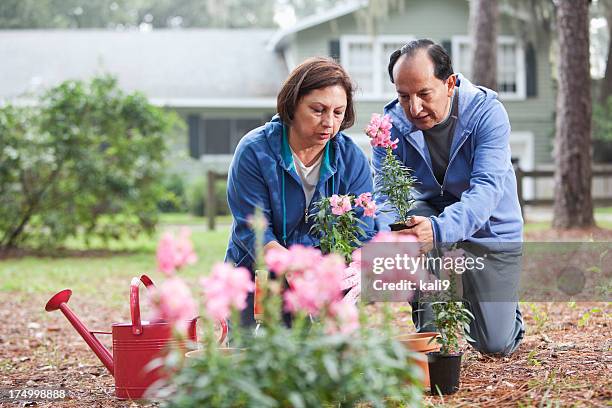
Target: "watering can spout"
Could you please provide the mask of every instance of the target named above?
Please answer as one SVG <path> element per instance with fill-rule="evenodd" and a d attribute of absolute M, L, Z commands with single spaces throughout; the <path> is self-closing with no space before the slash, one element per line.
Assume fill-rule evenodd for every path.
<path fill-rule="evenodd" d="M 95 337 L 94 332 L 90 331 L 78 318 L 68 306 L 67 303 L 73 292 L 69 289 L 65 289 L 54 295 L 47 303 L 45 309 L 48 312 L 59 309 L 85 341 L 106 367 L 113 376 L 114 374 L 114 367 L 113 358 L 111 352 Z"/>

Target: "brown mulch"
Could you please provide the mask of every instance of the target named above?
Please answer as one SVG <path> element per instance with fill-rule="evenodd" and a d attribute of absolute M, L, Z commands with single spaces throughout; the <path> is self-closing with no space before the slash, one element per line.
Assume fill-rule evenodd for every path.
<path fill-rule="evenodd" d="M 536 314 L 523 304 L 527 333 L 523 342 L 515 353 L 508 357 L 497 358 L 484 356 L 467 346 L 463 361 L 460 392 L 446 398 L 427 396 L 426 401 L 432 404 L 446 403 L 450 406 L 512 407 L 519 406 L 608 406 L 612 398 L 612 380 L 609 375 L 612 368 L 610 306 L 605 303 L 579 303 L 573 308 L 567 303 L 538 303 Z M 601 308 L 601 312 L 595 313 L 585 323 L 581 322 L 581 317 L 592 308 Z"/>
<path fill-rule="evenodd" d="M 612 337 L 611 304 L 603 302 L 579 303 L 558 302 L 551 303 L 524 304 L 522 308 L 527 328 L 526 337 L 518 350 L 510 357 L 495 358 L 483 356 L 466 345 L 463 360 L 460 391 L 453 395 L 444 397 L 425 395 L 425 404 L 459 407 L 572 406 L 609 406 L 612 399 Z M 36 401 L 29 404 L 23 401 L 16 403 L 0 402 L 0 407 L 25 406 L 50 407 L 121 407 L 154 406 L 147 402 L 118 401 L 113 395 L 113 378 L 59 311 L 47 313 L 43 310 L 48 296 L 0 292 L 0 388 L 28 388 L 63 387 L 70 391 L 71 399 L 51 402 Z M 91 330 L 110 330 L 111 322 L 124 321 L 130 316 L 126 305 L 119 310 L 111 309 L 104 304 L 104 293 L 97 297 L 73 296 L 69 304 Z M 612 241 L 612 231 L 592 229 L 588 231 L 563 233 L 552 231 L 540 231 L 526 235 L 525 241 L 589 240 Z M 397 323 L 409 327 L 410 315 L 404 308 L 398 307 L 396 311 Z M 110 345 L 110 336 L 100 336 L 106 346 Z M 584 315 L 590 312 L 590 316 L 587 320 Z"/>
<path fill-rule="evenodd" d="M 602 241 L 607 242 L 612 241 L 612 229 L 607 229 L 596 227 L 589 228 L 578 228 L 566 230 L 547 229 L 545 230 L 528 232 L 524 234 L 524 241 L 527 242 L 542 241 L 551 242 L 566 241 L 570 242 L 575 241 Z"/>
<path fill-rule="evenodd" d="M 605 406 L 612 398 L 612 380 L 609 374 L 612 370 L 610 305 L 605 303 L 579 303 L 572 307 L 567 303 L 537 303 L 535 311 L 523 305 L 528 332 L 519 350 L 509 357 L 495 358 L 483 356 L 466 346 L 461 376 L 462 384 L 459 393 L 444 398 L 426 395 L 425 401 L 431 405 L 468 406 L 534 406 L 554 400 L 561 406 Z M 46 300 L 40 296 L 12 296 L 4 292 L 0 297 L 3 306 L 0 312 L 0 323 L 3 329 L 0 335 L 0 388 L 27 387 L 31 388 L 64 387 L 70 391 L 72 399 L 49 403 L 39 402 L 34 406 L 73 407 L 128 407 L 135 403 L 115 399 L 113 395 L 113 378 L 59 312 L 46 313 L 42 311 Z M 95 300 L 82 299 L 71 303 L 73 308 L 92 330 L 108 330 L 111 321 L 119 321 L 127 315 L 127 310 L 120 311 L 110 310 Z M 407 312 L 398 310 L 398 323 L 404 325 L 410 320 Z M 585 321 L 581 321 L 583 314 L 596 307 L 601 309 Z"/>

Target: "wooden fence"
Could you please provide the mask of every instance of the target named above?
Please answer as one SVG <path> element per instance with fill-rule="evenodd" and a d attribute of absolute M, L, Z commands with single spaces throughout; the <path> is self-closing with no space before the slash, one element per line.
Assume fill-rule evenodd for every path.
<path fill-rule="evenodd" d="M 531 178 L 535 181 L 539 178 L 554 178 L 554 170 L 542 170 L 524 171 L 515 165 L 514 167 L 516 176 L 519 201 L 522 211 L 524 211 L 524 205 L 551 205 L 555 202 L 553 198 L 543 198 L 525 199 L 523 196 L 523 183 L 525 178 Z M 612 205 L 612 197 L 594 197 L 593 200 L 594 205 L 599 206 L 607 206 Z M 593 178 L 597 177 L 612 178 L 612 170 L 593 170 L 592 173 Z"/>
<path fill-rule="evenodd" d="M 523 212 L 525 205 L 551 205 L 555 202 L 553 198 L 543 198 L 525 199 L 523 195 L 523 185 L 524 179 L 529 178 L 536 180 L 539 178 L 554 178 L 554 170 L 543 170 L 523 171 L 515 164 L 515 170 L 519 202 Z M 228 175 L 225 173 L 218 173 L 210 169 L 207 173 L 207 193 L 205 199 L 205 207 L 209 230 L 214 230 L 216 224 L 215 219 L 217 213 L 215 195 L 215 185 L 218 180 L 226 180 Z M 596 197 L 592 199 L 595 206 L 608 206 L 612 205 L 612 197 Z M 612 170 L 592 170 L 593 178 L 597 177 L 612 178 Z"/>
<path fill-rule="evenodd" d="M 205 214 L 208 219 L 208 230 L 215 230 L 216 223 L 215 219 L 217 214 L 216 201 L 216 182 L 219 180 L 227 180 L 228 174 L 226 173 L 218 173 L 214 171 L 210 170 L 207 173 L 207 190 L 205 198 L 204 196 L 205 208 Z"/>

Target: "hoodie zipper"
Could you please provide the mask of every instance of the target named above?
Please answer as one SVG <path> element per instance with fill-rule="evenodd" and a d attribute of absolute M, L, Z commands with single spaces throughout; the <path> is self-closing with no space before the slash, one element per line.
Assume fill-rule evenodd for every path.
<path fill-rule="evenodd" d="M 451 157 L 447 166 L 447 170 L 445 173 L 442 184 L 439 183 L 434 173 L 432 168 L 429 163 L 421 152 L 418 146 L 415 145 L 412 140 L 408 136 L 406 139 L 409 143 L 420 155 L 430 171 L 430 173 L 438 186 L 440 190 L 440 196 L 443 196 L 446 179 L 446 175 L 450 166 L 452 162 L 467 139 L 467 136 L 464 136 L 460 143 Z"/>
<path fill-rule="evenodd" d="M 426 158 L 421 152 L 418 146 L 415 145 L 410 138 L 411 137 L 407 137 L 406 139 L 411 146 L 417 151 L 422 158 L 425 163 L 430 171 L 430 173 L 438 186 L 440 190 L 440 196 L 444 195 L 443 194 L 443 188 L 437 180 L 434 173 L 432 168 Z"/>
<path fill-rule="evenodd" d="M 467 135 L 463 136 L 461 141 L 453 154 L 450 158 L 447 167 L 447 169 L 444 176 L 442 186 L 441 184 L 441 189 L 440 196 L 444 195 L 443 194 L 444 188 L 446 181 L 446 177 L 449 169 L 454 159 L 457 155 L 459 151 L 467 139 L 469 135 L 469 132 Z"/>

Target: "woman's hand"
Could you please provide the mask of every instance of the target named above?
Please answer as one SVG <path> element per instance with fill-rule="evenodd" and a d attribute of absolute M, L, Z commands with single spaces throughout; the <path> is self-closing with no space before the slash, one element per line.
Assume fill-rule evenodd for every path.
<path fill-rule="evenodd" d="M 289 251 L 278 242 L 276 241 L 271 241 L 264 245 L 264 254 L 266 254 L 269 250 L 273 249 L 277 249 L 285 251 Z"/>

